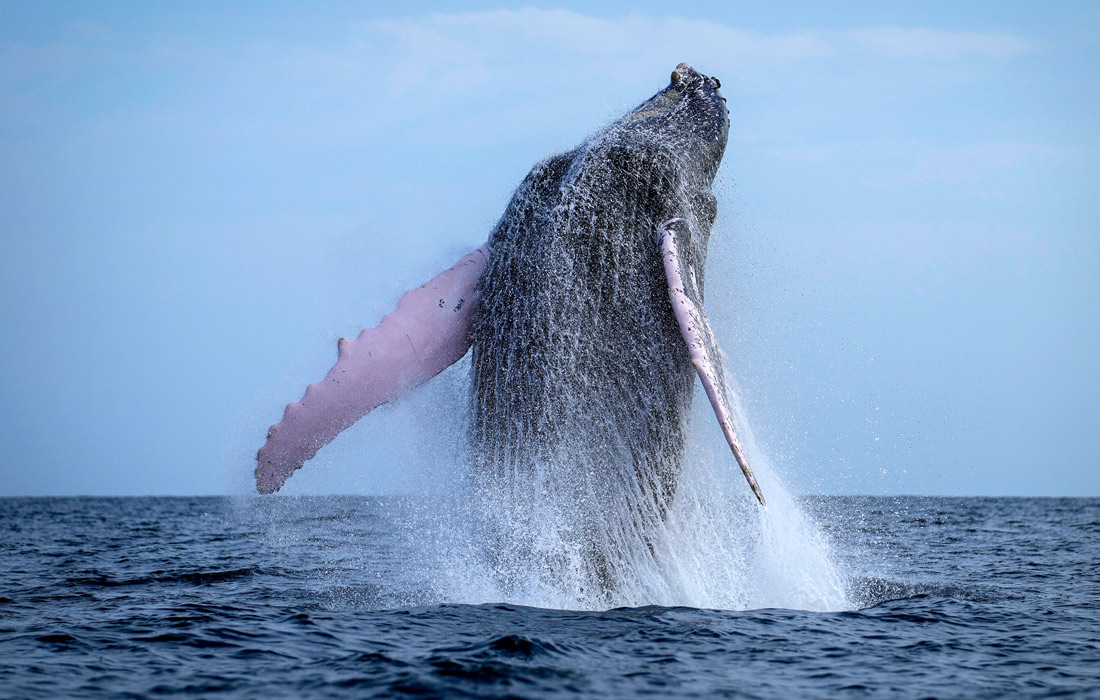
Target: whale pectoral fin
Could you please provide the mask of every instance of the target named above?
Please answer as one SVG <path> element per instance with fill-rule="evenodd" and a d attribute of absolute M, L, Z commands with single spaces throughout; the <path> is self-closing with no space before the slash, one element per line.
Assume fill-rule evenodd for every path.
<path fill-rule="evenodd" d="M 681 251 L 687 248 L 678 244 L 678 239 L 686 242 L 690 240 L 691 231 L 686 221 L 677 218 L 665 222 L 659 226 L 656 234 L 668 283 L 669 297 L 692 363 L 698 373 L 715 415 L 730 448 L 751 489 L 761 504 L 765 504 L 764 497 L 743 453 L 733 426 L 732 413 L 725 393 L 727 389 L 720 350 L 704 311 L 696 274 L 690 262 L 681 257 Z"/>
<path fill-rule="evenodd" d="M 465 355 L 470 346 L 470 330 L 476 305 L 475 288 L 488 260 L 489 246 L 482 246 L 424 285 L 403 295 L 398 302 L 396 310 L 383 318 L 377 327 L 365 330 L 355 340 L 339 339 L 338 360 L 323 380 L 308 387 L 302 399 L 287 406 L 280 422 L 269 430 L 266 443 L 258 452 L 255 473 L 258 492 L 266 494 L 278 491 L 289 477 L 324 446 L 374 408 L 429 380 Z"/>

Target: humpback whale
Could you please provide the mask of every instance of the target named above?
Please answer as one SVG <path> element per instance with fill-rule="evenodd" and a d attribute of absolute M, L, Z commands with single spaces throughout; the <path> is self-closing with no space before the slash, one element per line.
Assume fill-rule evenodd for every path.
<path fill-rule="evenodd" d="M 257 454 L 255 473 L 258 492 L 271 494 L 333 438 L 376 407 L 424 383 L 472 351 L 472 417 L 469 436 L 475 471 L 483 483 L 516 484 L 550 464 L 554 489 L 597 512 L 611 498 L 637 517 L 644 538 L 645 523 L 662 519 L 675 495 L 696 375 L 701 382 L 734 459 L 761 505 L 765 501 L 738 441 L 727 396 L 723 359 L 704 310 L 706 256 L 717 207 L 711 188 L 726 147 L 730 116 L 718 80 L 680 63 L 665 88 L 573 149 L 537 164 L 517 188 L 488 242 L 424 285 L 405 294 L 379 325 L 338 343 L 338 360 L 323 380 L 309 386 L 302 400 L 289 404 Z"/>

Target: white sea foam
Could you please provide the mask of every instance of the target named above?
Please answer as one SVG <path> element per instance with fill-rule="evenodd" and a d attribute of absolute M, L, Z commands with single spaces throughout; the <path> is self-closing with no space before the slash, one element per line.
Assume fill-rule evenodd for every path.
<path fill-rule="evenodd" d="M 673 505 L 658 526 L 641 527 L 628 499 L 616 499 L 562 483 L 561 465 L 540 465 L 495 489 L 479 486 L 476 479 L 455 479 L 451 497 L 419 512 L 405 527 L 411 549 L 409 565 L 420 570 L 411 576 L 423 578 L 437 602 L 478 603 L 502 602 L 560 609 L 605 609 L 613 607 L 655 605 L 726 609 L 782 608 L 824 611 L 850 609 L 843 574 L 821 529 L 796 501 L 754 437 L 735 390 L 730 393 L 742 441 L 769 504 L 764 509 L 757 504 L 724 443 L 700 391 L 696 397 L 688 449 Z M 438 489 L 439 469 L 433 469 L 430 486 Z"/>

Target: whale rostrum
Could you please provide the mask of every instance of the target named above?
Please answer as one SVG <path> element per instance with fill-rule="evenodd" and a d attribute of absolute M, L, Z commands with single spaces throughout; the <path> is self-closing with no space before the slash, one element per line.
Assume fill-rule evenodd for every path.
<path fill-rule="evenodd" d="M 619 470 L 600 484 L 632 482 L 631 506 L 664 514 L 675 492 L 694 377 L 697 373 L 734 458 L 761 506 L 765 500 L 738 441 L 727 396 L 722 356 L 702 306 L 706 249 L 717 208 L 710 190 L 725 148 L 730 120 L 717 80 L 680 63 L 666 88 L 573 150 L 539 163 L 517 190 L 487 244 L 399 300 L 396 310 L 353 340 L 340 339 L 337 362 L 322 381 L 309 386 L 302 400 L 289 404 L 257 454 L 256 482 L 259 493 L 272 493 L 327 443 L 376 407 L 424 383 L 473 350 L 472 364 L 475 417 L 470 433 L 475 462 L 485 474 L 520 479 L 526 462 L 557 459 L 579 470 Z"/>

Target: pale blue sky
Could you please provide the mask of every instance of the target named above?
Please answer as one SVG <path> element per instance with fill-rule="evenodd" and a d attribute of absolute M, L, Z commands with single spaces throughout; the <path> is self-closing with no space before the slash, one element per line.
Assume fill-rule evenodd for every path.
<path fill-rule="evenodd" d="M 331 366 L 337 338 L 376 322 L 400 295 L 484 240 L 515 186 L 536 160 L 563 149 L 659 89 L 680 60 L 721 78 L 734 120 L 719 186 L 720 217 L 709 270 L 712 313 L 761 445 L 800 493 L 1100 495 L 1100 68 L 1100 11 L 1094 3 L 856 3 L 839 10 L 824 3 L 563 4 L 519 10 L 478 2 L 408 5 L 239 3 L 7 3 L 0 4 L 0 267 L 1 495 L 238 493 L 247 491 L 253 454 L 284 405 Z M 417 488 L 434 402 L 454 412 L 453 378 L 358 425 L 288 483 L 288 492 L 390 492 Z"/>

